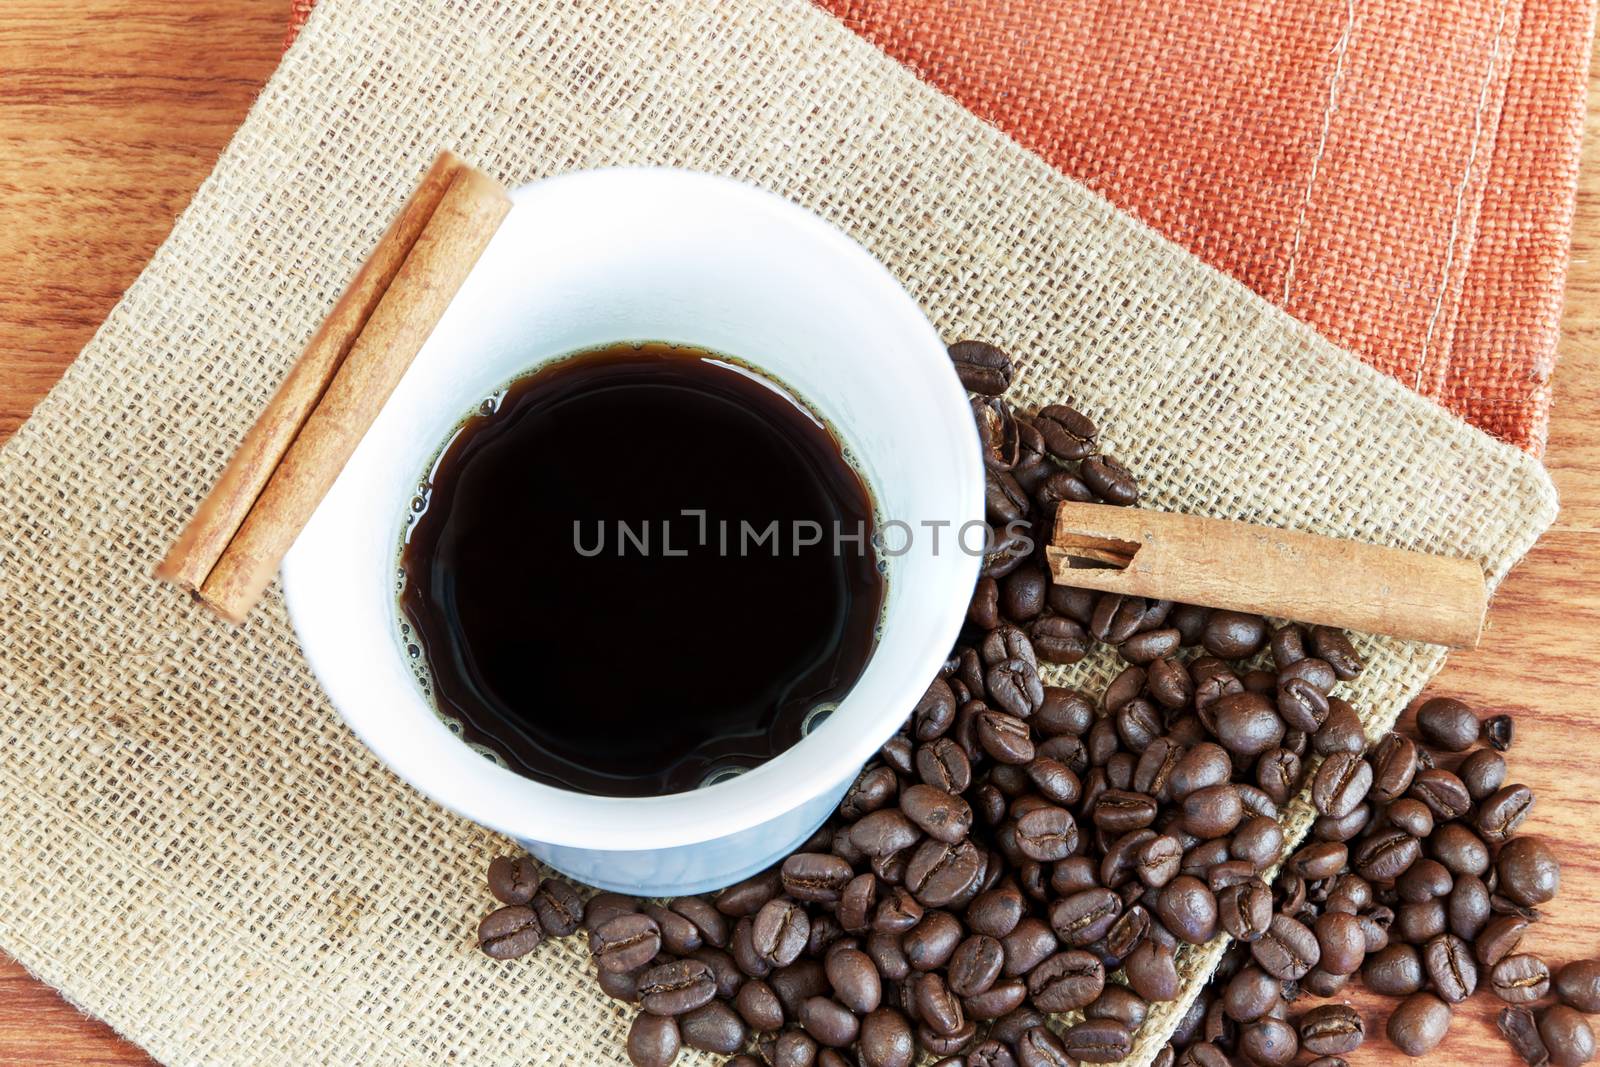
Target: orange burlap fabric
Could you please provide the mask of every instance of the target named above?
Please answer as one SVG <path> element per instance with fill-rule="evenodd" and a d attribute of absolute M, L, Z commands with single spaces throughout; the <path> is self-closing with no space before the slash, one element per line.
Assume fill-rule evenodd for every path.
<path fill-rule="evenodd" d="M 1105 4 L 1079 0 L 817 0 L 855 30 L 1058 167 L 1380 368 L 1490 432 L 1537 454 L 1544 443 L 1578 165 L 1595 0 L 1209 0 L 1180 4 Z M 315 0 L 291 0 L 297 26 Z"/>

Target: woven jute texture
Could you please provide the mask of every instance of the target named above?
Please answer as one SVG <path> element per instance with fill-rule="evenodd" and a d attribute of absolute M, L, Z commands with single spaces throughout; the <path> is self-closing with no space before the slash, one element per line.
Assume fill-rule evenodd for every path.
<path fill-rule="evenodd" d="M 1543 449 L 1571 229 L 1596 0 L 1187 0 L 1183 3 L 1107 4 L 1083 0 L 816 0 L 869 40 L 1072 176 L 1377 366 L 1497 436 L 1537 453 Z M 291 37 L 315 0 L 291 0 Z"/>
<path fill-rule="evenodd" d="M 889 264 L 947 337 L 992 337 L 1021 358 L 1017 391 L 1025 403 L 1074 396 L 1101 421 L 1112 449 L 1143 476 L 1149 503 L 1475 558 L 1497 582 L 1554 517 L 1555 495 L 1538 462 L 1449 416 L 1085 190 L 801 0 L 661 0 L 613 5 L 571 0 L 334 0 L 318 12 L 163 248 L 63 380 L 0 455 L 0 946 L 85 1008 L 171 1064 L 618 1064 L 626 1014 L 597 993 L 581 947 L 558 942 L 509 965 L 480 957 L 470 931 L 490 903 L 480 886 L 485 861 L 506 843 L 437 809 L 381 768 L 335 717 L 304 664 L 275 591 L 243 629 L 215 623 L 147 576 L 288 365 L 436 150 L 449 145 L 510 184 L 598 164 L 674 164 L 732 175 L 800 201 L 840 225 Z M 1379 730 L 1443 661 L 1436 647 L 1363 639 L 1370 666 L 1349 697 Z M 1144 1027 L 1137 1060 L 1156 1051 L 1177 1014 L 1164 1008 Z M 1213 952 L 1184 959 L 1191 981 L 1203 977 Z M 1073 674 L 1106 678 L 1111 665 L 1101 658 Z"/>

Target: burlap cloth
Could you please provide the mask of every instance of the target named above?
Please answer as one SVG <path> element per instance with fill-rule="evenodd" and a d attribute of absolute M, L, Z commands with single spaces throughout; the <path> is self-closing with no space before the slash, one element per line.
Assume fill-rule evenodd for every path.
<path fill-rule="evenodd" d="M 1215 0 L 1113 4 L 1082 0 L 816 0 L 856 31 L 1062 170 L 1385 371 L 1501 438 L 1538 453 L 1544 446 L 1572 222 L 1596 0 Z M 315 0 L 291 0 L 291 37 Z"/>
<path fill-rule="evenodd" d="M 163 248 L 65 377 L 0 456 L 0 945 L 82 1007 L 171 1064 L 618 1063 L 626 1014 L 596 993 L 579 943 L 553 943 L 521 962 L 497 964 L 478 955 L 469 931 L 487 906 L 482 867 L 503 842 L 438 810 L 374 762 L 327 706 L 300 656 L 276 592 L 241 630 L 215 623 L 149 579 L 149 571 L 436 148 L 451 145 L 510 183 L 603 163 L 669 163 L 730 174 L 798 199 L 844 227 L 892 267 L 946 335 L 995 338 L 1022 358 L 1018 390 L 1025 401 L 1074 395 L 1101 420 L 1112 448 L 1144 477 L 1149 503 L 1475 557 L 1497 581 L 1554 517 L 1555 494 L 1537 462 L 1448 416 L 1083 189 L 801 0 L 676 0 L 608 5 L 568 0 L 337 0 L 320 9 Z M 1351 697 L 1376 729 L 1389 721 L 1443 660 L 1438 648 L 1368 639 L 1369 667 Z M 1154 1052 L 1175 1018 L 1159 1009 L 1145 1028 L 1139 1056 Z M 1197 979 L 1209 961 L 1191 954 L 1184 968 Z M 1105 675 L 1105 659 L 1075 673 Z"/>

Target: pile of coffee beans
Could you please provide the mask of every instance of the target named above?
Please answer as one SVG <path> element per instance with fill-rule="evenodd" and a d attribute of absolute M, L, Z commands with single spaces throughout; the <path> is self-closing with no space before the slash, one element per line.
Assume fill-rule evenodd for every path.
<path fill-rule="evenodd" d="M 1152 1004 L 1178 996 L 1177 949 L 1230 933 L 1236 942 L 1157 1060 L 1163 1065 L 1288 1064 L 1303 1052 L 1330 1067 L 1365 1038 L 1362 1016 L 1340 1003 L 1290 1012 L 1303 997 L 1335 995 L 1358 972 L 1370 988 L 1402 998 L 1387 1026 L 1395 1045 L 1418 1056 L 1439 1044 L 1456 1004 L 1482 984 L 1509 1003 L 1501 1027 L 1530 1064 L 1588 1062 L 1594 1039 L 1580 1012 L 1600 1009 L 1600 961 L 1574 963 L 1556 973 L 1517 945 L 1560 879 L 1547 846 L 1514 834 L 1533 802 L 1526 787 L 1505 784 L 1510 719 L 1479 720 L 1458 701 L 1431 700 L 1417 717 L 1424 744 L 1391 733 L 1368 754 L 1359 717 L 1335 690 L 1362 670 L 1360 655 L 1337 629 L 1271 624 L 1257 616 L 1054 586 L 1041 553 L 1060 499 L 1135 504 L 1139 489 L 1121 464 L 1099 453 L 1095 424 L 1065 404 L 1026 417 L 999 400 L 1013 369 L 994 346 L 962 341 L 950 353 L 974 400 L 988 467 L 988 508 L 995 536 L 961 641 L 904 726 L 854 781 L 834 816 L 782 864 L 712 896 L 648 902 L 540 878 L 531 858 L 501 857 L 490 868 L 490 890 L 505 905 L 482 920 L 479 944 L 497 959 L 528 953 L 544 938 L 586 930 L 602 990 L 640 1008 L 627 1037 L 627 1056 L 639 1067 L 667 1067 L 684 1047 L 730 1056 L 730 1067 L 904 1067 L 932 1056 L 941 1067 L 1060 1067 L 1125 1058 Z M 1081 660 L 1096 640 L 1116 647 L 1126 667 L 1098 697 L 1043 683 L 1039 663 Z M 1307 843 L 1286 859 L 1279 810 L 1308 785 L 1318 816 Z M 1552 988 L 1561 1001 L 1535 1015 L 1528 1007 Z"/>
<path fill-rule="evenodd" d="M 1362 1016 L 1346 1005 L 1324 1005 L 1294 1016 L 1291 1005 L 1305 997 L 1335 997 L 1355 975 L 1374 993 L 1400 998 L 1384 1026 L 1390 1043 L 1409 1056 L 1426 1056 L 1444 1040 L 1455 1007 L 1481 990 L 1506 1002 L 1499 1028 L 1528 1064 L 1574 1067 L 1593 1058 L 1596 1038 L 1582 1013 L 1600 1010 L 1600 961 L 1580 960 L 1556 971 L 1520 943 L 1559 888 L 1560 866 L 1546 841 L 1516 833 L 1535 803 L 1531 790 L 1508 780 L 1505 752 L 1511 745 L 1514 723 L 1505 715 L 1482 720 L 1460 700 L 1436 696 L 1417 708 L 1417 739 L 1391 731 L 1366 754 L 1355 737 L 1349 747 L 1327 753 L 1312 777 L 1310 795 L 1318 815 L 1306 843 L 1287 858 L 1255 922 L 1227 927 L 1235 940 L 1210 984 L 1183 1019 L 1163 1060 L 1187 1066 L 1227 1064 L 1233 1056 L 1264 1067 L 1285 1067 L 1303 1050 L 1331 1067 L 1366 1038 Z M 1540 1009 L 1536 1004 L 1553 992 L 1555 1002 Z"/>

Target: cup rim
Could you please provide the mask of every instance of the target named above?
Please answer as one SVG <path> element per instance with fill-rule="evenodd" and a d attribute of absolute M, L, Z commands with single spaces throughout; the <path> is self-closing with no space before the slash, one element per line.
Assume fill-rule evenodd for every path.
<path fill-rule="evenodd" d="M 873 729 L 844 734 L 827 729 L 837 716 L 782 753 L 736 777 L 691 791 L 648 797 L 616 797 L 585 794 L 534 781 L 479 757 L 458 740 L 461 750 L 482 765 L 471 782 L 436 771 L 425 747 L 404 742 L 396 730 L 383 731 L 384 716 L 356 712 L 359 700 L 347 665 L 335 661 L 338 655 L 316 614 L 322 607 L 314 571 L 298 542 L 285 559 L 281 578 L 284 597 L 303 652 L 333 706 L 366 747 L 390 769 L 439 804 L 478 823 L 520 839 L 561 846 L 622 851 L 655 850 L 716 840 L 780 817 L 853 777 L 900 725 L 927 683 L 937 675 L 960 631 L 982 558 L 966 552 L 946 553 L 938 560 L 954 569 L 947 615 L 930 623 L 934 635 L 908 659 L 905 706 L 885 709 L 871 719 Z M 984 517 L 982 460 L 967 395 L 946 355 L 946 346 L 914 300 L 886 267 L 854 240 L 823 218 L 775 193 L 725 177 L 668 167 L 618 167 L 578 171 L 530 183 L 512 191 L 513 211 L 586 183 L 615 183 L 617 193 L 642 185 L 658 192 L 697 186 L 728 204 L 780 218 L 782 224 L 826 249 L 840 271 L 849 271 L 854 285 L 870 287 L 877 312 L 911 345 L 927 353 L 930 372 L 921 386 L 933 415 L 971 437 L 959 468 L 941 473 L 954 480 L 967 520 Z"/>

